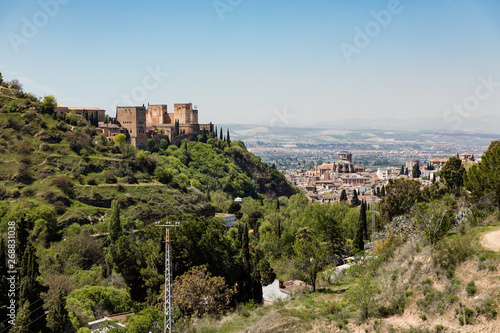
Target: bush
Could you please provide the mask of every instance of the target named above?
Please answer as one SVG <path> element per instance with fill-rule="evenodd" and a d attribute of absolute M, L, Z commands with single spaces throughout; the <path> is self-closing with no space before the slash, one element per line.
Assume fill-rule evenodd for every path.
<path fill-rule="evenodd" d="M 97 185 L 97 182 L 95 178 L 90 177 L 90 178 L 87 179 L 87 184 L 90 185 Z"/>
<path fill-rule="evenodd" d="M 154 174 L 158 181 L 164 184 L 166 184 L 170 183 L 173 177 L 173 176 L 172 172 L 168 169 L 164 167 L 159 167 L 155 169 Z"/>
<path fill-rule="evenodd" d="M 464 235 L 455 235 L 442 239 L 437 245 L 435 251 L 433 260 L 435 265 L 438 265 L 445 269 L 452 268 L 456 267 L 456 265 L 466 260 L 470 256 L 472 255 L 474 251 L 473 247 L 475 242 L 474 241 L 473 235 L 469 234 Z"/>
<path fill-rule="evenodd" d="M 470 296 L 474 295 L 477 291 L 477 286 L 476 288 L 475 283 L 476 282 L 472 281 L 467 284 L 466 289 L 467 294 Z"/>
<path fill-rule="evenodd" d="M 71 181 L 68 177 L 64 176 L 60 176 L 52 180 L 52 185 L 57 187 L 63 191 L 66 195 L 72 195 L 73 193 L 73 185 Z"/>
<path fill-rule="evenodd" d="M 108 170 L 104 172 L 104 179 L 107 184 L 113 184 L 117 183 L 117 179 L 113 171 L 109 170 Z"/>

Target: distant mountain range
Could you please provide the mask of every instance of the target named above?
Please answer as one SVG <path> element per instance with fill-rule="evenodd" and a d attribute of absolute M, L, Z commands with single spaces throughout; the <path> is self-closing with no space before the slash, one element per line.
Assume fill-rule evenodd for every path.
<path fill-rule="evenodd" d="M 421 119 L 407 120 L 385 119 L 364 119 L 342 120 L 337 123 L 328 125 L 323 124 L 317 127 L 275 127 L 256 124 L 223 124 L 222 127 L 230 129 L 232 138 L 251 144 L 259 142 L 270 144 L 275 143 L 279 145 L 302 143 L 318 144 L 331 143 L 353 143 L 378 145 L 421 144 L 438 144 L 443 143 L 447 144 L 468 145 L 488 146 L 491 141 L 500 139 L 500 117 L 494 116 L 482 117 L 472 117 L 462 121 L 458 130 L 451 127 L 456 124 L 447 123 L 442 119 Z"/>

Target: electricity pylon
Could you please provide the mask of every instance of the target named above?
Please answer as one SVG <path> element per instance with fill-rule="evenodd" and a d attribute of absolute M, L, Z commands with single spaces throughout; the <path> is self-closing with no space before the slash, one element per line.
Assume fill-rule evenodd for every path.
<path fill-rule="evenodd" d="M 164 333 L 171 333 L 174 321 L 173 314 L 173 304 L 172 279 L 172 272 L 171 251 L 170 228 L 173 227 L 179 227 L 181 222 L 173 222 L 169 221 L 162 224 L 160 220 L 154 224 L 159 227 L 166 227 L 165 246 L 165 283 L 164 294 L 165 298 L 164 303 Z"/>

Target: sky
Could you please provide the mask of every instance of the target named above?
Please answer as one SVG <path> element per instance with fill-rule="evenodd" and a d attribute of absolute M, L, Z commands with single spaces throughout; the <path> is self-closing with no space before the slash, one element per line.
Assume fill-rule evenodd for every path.
<path fill-rule="evenodd" d="M 345 119 L 396 119 L 437 118 L 445 128 L 459 130 L 473 118 L 500 114 L 500 0 L 392 0 L 388 1 L 320 0 L 188 0 L 152 1 L 41 0 L 0 3 L 0 70 L 5 80 L 19 79 L 26 90 L 38 96 L 53 95 L 65 106 L 101 107 L 113 116 L 117 105 L 167 104 L 171 112 L 175 103 L 191 102 L 199 108 L 199 122 L 257 124 L 273 127 L 331 126 Z"/>

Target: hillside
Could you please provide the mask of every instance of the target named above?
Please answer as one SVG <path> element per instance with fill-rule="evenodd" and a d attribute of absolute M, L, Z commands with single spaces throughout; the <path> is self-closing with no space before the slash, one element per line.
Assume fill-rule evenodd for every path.
<path fill-rule="evenodd" d="M 191 213 L 208 216 L 213 215 L 216 211 L 207 198 L 207 193 L 221 190 L 233 196 L 250 196 L 256 198 L 262 195 L 273 198 L 285 195 L 290 196 L 295 192 L 281 174 L 272 169 L 246 150 L 242 142 L 232 142 L 231 146 L 216 139 L 209 139 L 207 143 L 183 141 L 180 146 L 168 145 L 152 148 L 153 153 L 146 151 L 140 151 L 127 144 L 117 144 L 96 133 L 96 129 L 90 126 L 88 122 L 71 114 L 55 113 L 51 106 L 56 101 L 39 101 L 34 97 L 13 88 L 2 87 L 0 98 L 0 149 L 2 156 L 0 160 L 0 198 L 10 203 L 29 200 L 52 205 L 57 210 L 59 226 L 63 227 L 75 223 L 84 224 L 97 222 L 104 217 L 113 200 L 118 200 L 122 206 L 124 216 L 133 220 L 137 219 L 147 223 L 171 215 L 178 215 Z"/>
<path fill-rule="evenodd" d="M 280 301 L 271 306 L 252 310 L 242 309 L 220 321 L 207 319 L 190 321 L 183 326 L 187 332 L 209 331 L 214 332 L 331 332 L 469 332 L 498 332 L 500 321 L 498 315 L 500 300 L 499 271 L 500 253 L 486 249 L 480 241 L 486 238 L 498 236 L 500 221 L 497 217 L 486 220 L 484 225 L 471 229 L 464 234 L 458 233 L 447 236 L 431 256 L 430 246 L 422 246 L 426 241 L 420 238 L 408 239 L 403 243 L 399 236 L 378 245 L 377 256 L 355 265 L 345 273 L 328 278 L 323 274 L 320 279 L 320 289 L 315 292 L 298 292 L 288 301 Z M 359 317 L 359 309 L 366 307 L 369 317 L 365 319 Z M 333 274 L 327 270 L 324 274 Z M 499 243 L 500 238 L 494 238 Z"/>

